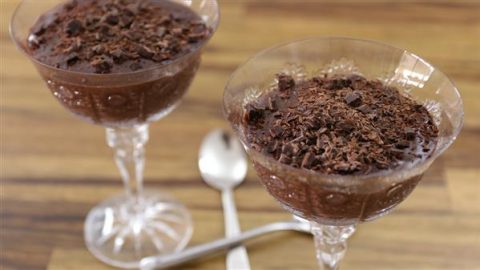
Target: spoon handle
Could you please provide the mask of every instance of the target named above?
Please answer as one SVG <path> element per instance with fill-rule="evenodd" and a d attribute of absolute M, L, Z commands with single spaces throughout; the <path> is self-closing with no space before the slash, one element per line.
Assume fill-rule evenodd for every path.
<path fill-rule="evenodd" d="M 224 213 L 225 223 L 225 232 L 227 238 L 233 237 L 239 235 L 241 232 L 236 208 L 233 194 L 232 189 L 224 189 L 222 192 L 222 200 Z M 238 246 L 228 252 L 226 260 L 226 270 L 250 270 L 250 265 L 248 255 L 245 246 Z"/>
<path fill-rule="evenodd" d="M 233 237 L 216 240 L 208 243 L 195 246 L 180 252 L 166 255 L 146 257 L 140 261 L 140 270 L 146 270 L 163 269 L 179 265 L 201 257 L 203 257 L 225 249 L 234 247 L 245 241 L 267 233 L 285 230 L 293 230 L 305 232 L 309 231 L 304 227 L 307 226 L 295 221 L 289 221 L 285 222 L 279 222 L 270 224 L 250 230 L 246 231 L 239 235 Z"/>

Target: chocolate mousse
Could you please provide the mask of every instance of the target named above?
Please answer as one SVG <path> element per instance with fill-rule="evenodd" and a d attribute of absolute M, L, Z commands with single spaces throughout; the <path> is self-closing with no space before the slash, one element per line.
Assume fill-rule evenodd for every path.
<path fill-rule="evenodd" d="M 364 176 L 405 166 L 411 166 L 428 158 L 434 151 L 437 143 L 438 129 L 426 108 L 405 94 L 401 94 L 397 88 L 385 85 L 381 81 L 367 79 L 357 74 L 350 75 L 320 76 L 298 81 L 286 74 L 278 74 L 276 84 L 271 90 L 245 105 L 242 123 L 247 143 L 249 147 L 286 165 L 295 168 L 330 175 Z M 420 175 L 405 180 L 384 190 L 368 192 L 346 192 L 311 181 L 300 180 L 293 175 L 280 175 L 277 171 L 264 167 L 257 162 L 254 165 L 269 192 L 291 210 L 305 217 L 322 221 L 329 220 L 371 219 L 389 209 L 404 199 L 413 189 L 420 179 Z"/>
<path fill-rule="evenodd" d="M 40 17 L 32 28 L 26 44 L 28 53 L 39 62 L 58 69 L 74 72 L 81 76 L 85 74 L 116 74 L 128 76 L 133 73 L 162 67 L 170 64 L 175 65 L 175 60 L 185 56 L 186 62 L 163 75 L 159 72 L 140 83 L 131 83 L 134 79 L 129 80 L 124 86 L 116 86 L 117 81 L 107 85 L 86 86 L 87 84 L 72 83 L 69 79 L 62 80 L 61 72 L 55 76 L 40 69 L 40 73 L 47 80 L 54 95 L 71 111 L 95 122 L 106 125 L 116 125 L 120 123 L 141 123 L 168 109 L 180 99 L 188 87 L 200 62 L 200 55 L 197 51 L 211 35 L 212 31 L 197 14 L 185 6 L 168 1 L 142 0 L 72 0 L 50 10 Z"/>

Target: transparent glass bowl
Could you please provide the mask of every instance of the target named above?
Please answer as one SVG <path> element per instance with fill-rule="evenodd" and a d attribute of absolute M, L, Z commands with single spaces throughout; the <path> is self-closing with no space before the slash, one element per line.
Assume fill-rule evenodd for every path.
<path fill-rule="evenodd" d="M 133 72 L 106 74 L 92 74 L 63 70 L 41 63 L 29 55 L 26 44 L 31 28 L 41 15 L 67 1 L 59 0 L 22 0 L 12 18 L 10 28 L 11 36 L 18 47 L 33 63 L 55 98 L 69 111 L 89 122 L 107 127 L 107 144 L 114 149 L 114 158 L 125 186 L 125 193 L 111 198 L 92 208 L 85 221 L 84 233 L 86 245 L 92 254 L 107 264 L 125 268 L 138 268 L 139 262 L 143 257 L 169 253 L 183 249 L 188 243 L 192 235 L 193 227 L 190 213 L 183 204 L 167 194 L 143 189 L 144 146 L 148 140 L 148 124 L 165 116 L 176 107 L 187 90 L 200 64 L 201 50 L 207 42 L 208 38 L 191 51 L 169 62 Z M 216 0 L 170 0 L 188 7 L 199 15 L 211 31 L 210 38 L 217 28 L 219 21 L 219 8 Z"/>
<path fill-rule="evenodd" d="M 200 64 L 201 48 L 208 42 L 207 38 L 194 50 L 165 64 L 161 64 L 149 68 L 127 73 L 101 74 L 82 73 L 60 69 L 40 62 L 31 56 L 28 52 L 26 41 L 29 36 L 31 28 L 41 15 L 62 3 L 67 2 L 62 0 L 23 0 L 17 8 L 11 22 L 11 36 L 19 48 L 33 63 L 56 99 L 69 111 L 87 121 L 109 127 L 120 127 L 137 125 L 158 120 L 173 110 L 186 92 Z M 198 14 L 212 30 L 212 35 L 218 26 L 219 20 L 218 5 L 216 1 L 210 0 L 193 1 L 183 0 L 171 1 L 185 5 Z"/>
<path fill-rule="evenodd" d="M 463 107 L 459 92 L 455 86 L 443 73 L 421 58 L 407 51 L 373 41 L 336 37 L 326 37 L 303 40 L 281 45 L 258 53 L 235 71 L 226 86 L 224 96 L 224 114 L 243 143 L 258 175 L 268 192 L 286 209 L 294 214 L 312 222 L 316 234 L 336 236 L 333 242 L 337 242 L 353 233 L 353 225 L 365 221 L 372 220 L 387 213 L 410 194 L 434 160 L 454 141 L 462 126 L 463 120 Z M 297 81 L 323 74 L 360 74 L 369 79 L 378 79 L 390 86 L 394 86 L 427 107 L 440 131 L 437 148 L 431 156 L 425 160 L 370 174 L 353 176 L 343 175 L 329 175 L 307 170 L 295 168 L 281 163 L 249 147 L 241 120 L 246 103 L 271 90 L 276 81 L 275 76 L 280 72 L 291 74 Z M 338 261 L 334 255 L 325 256 L 334 249 L 326 249 L 317 256 L 330 259 L 324 267 L 335 266 Z M 317 242 L 325 242 L 325 237 L 319 237 Z"/>

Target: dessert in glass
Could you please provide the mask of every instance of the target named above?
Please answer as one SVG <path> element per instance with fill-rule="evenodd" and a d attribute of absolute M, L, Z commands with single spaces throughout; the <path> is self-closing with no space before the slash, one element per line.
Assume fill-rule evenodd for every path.
<path fill-rule="evenodd" d="M 185 247 L 192 234 L 191 216 L 182 204 L 167 194 L 143 190 L 144 146 L 148 139 L 148 124 L 165 116 L 177 106 L 192 81 L 200 63 L 201 51 L 218 26 L 219 12 L 216 0 L 183 1 L 179 0 L 71 0 L 66 2 L 58 0 L 24 0 L 19 5 L 11 21 L 11 36 L 18 46 L 31 60 L 55 98 L 68 110 L 86 121 L 106 127 L 107 144 L 114 149 L 114 157 L 125 186 L 125 193 L 105 201 L 91 210 L 87 217 L 84 228 L 86 245 L 97 258 L 111 265 L 127 268 L 135 268 L 142 257 L 173 252 Z"/>
<path fill-rule="evenodd" d="M 377 42 L 350 38 L 328 37 L 298 41 L 278 46 L 259 53 L 236 70 L 227 84 L 224 96 L 224 114 L 243 143 L 261 181 L 267 190 L 286 210 L 310 222 L 315 241 L 316 254 L 321 269 L 337 269 L 346 251 L 346 240 L 354 232 L 356 224 L 375 219 L 388 213 L 411 193 L 433 161 L 450 146 L 460 131 L 463 121 L 463 105 L 457 88 L 442 72 L 412 53 Z"/>

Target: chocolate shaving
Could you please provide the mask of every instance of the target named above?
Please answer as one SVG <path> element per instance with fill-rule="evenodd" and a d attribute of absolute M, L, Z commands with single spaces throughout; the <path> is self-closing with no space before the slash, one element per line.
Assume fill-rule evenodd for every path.
<path fill-rule="evenodd" d="M 104 21 L 111 25 L 115 25 L 119 23 L 119 19 L 118 15 L 112 14 L 108 14 L 104 16 L 106 17 L 105 18 Z"/>
<path fill-rule="evenodd" d="M 401 149 L 405 149 L 409 147 L 410 147 L 410 143 L 408 141 L 402 140 L 398 142 L 395 145 L 396 148 Z"/>
<path fill-rule="evenodd" d="M 264 111 L 253 106 L 248 106 L 244 115 L 244 121 L 248 123 L 253 124 L 259 122 L 262 118 L 264 114 Z"/>
<path fill-rule="evenodd" d="M 91 51 L 96 54 L 102 54 L 106 51 L 106 47 L 104 45 L 100 44 L 98 45 L 97 45 L 91 48 Z"/>
<path fill-rule="evenodd" d="M 78 6 L 78 4 L 77 0 L 72 0 L 70 1 L 65 4 L 65 8 L 67 11 L 71 11 L 73 9 Z"/>
<path fill-rule="evenodd" d="M 308 152 L 307 152 L 303 158 L 301 165 L 302 168 L 311 168 L 312 165 L 315 160 L 315 157 L 312 153 Z"/>
<path fill-rule="evenodd" d="M 44 34 L 46 30 L 46 26 L 42 24 L 38 24 L 36 25 L 32 28 L 31 33 L 37 36 L 40 36 Z"/>
<path fill-rule="evenodd" d="M 95 69 L 96 71 L 96 73 L 109 73 L 110 70 L 113 65 L 113 62 L 111 58 L 105 55 L 101 55 L 94 58 L 90 63 Z"/>
<path fill-rule="evenodd" d="M 347 104 L 348 105 L 352 107 L 357 107 L 361 105 L 361 96 L 357 93 L 352 92 L 348 93 L 344 99 Z"/>
<path fill-rule="evenodd" d="M 405 136 L 407 140 L 414 140 L 416 136 L 416 132 L 415 129 L 408 127 L 406 128 L 405 129 Z"/>
<path fill-rule="evenodd" d="M 76 36 L 80 34 L 84 29 L 82 22 L 76 19 L 70 21 L 66 24 L 65 33 L 66 33 L 70 36 Z"/>
<path fill-rule="evenodd" d="M 347 120 L 338 123 L 338 127 L 342 130 L 348 133 L 349 133 L 354 130 L 355 126 L 355 124 L 351 121 Z"/>
<path fill-rule="evenodd" d="M 127 58 L 127 56 L 123 51 L 122 49 L 118 48 L 115 49 L 109 52 L 109 55 L 112 56 L 115 63 L 120 63 Z"/>
<path fill-rule="evenodd" d="M 331 80 L 330 80 L 326 83 L 325 87 L 330 90 L 337 90 L 346 88 L 350 86 L 351 84 L 351 80 L 347 78 L 336 78 Z"/>
<path fill-rule="evenodd" d="M 124 28 L 129 28 L 133 22 L 134 21 L 134 17 L 128 14 L 124 14 L 120 16 L 120 22 L 119 22 L 121 27 Z"/>
<path fill-rule="evenodd" d="M 279 137 L 284 131 L 284 129 L 280 126 L 274 126 L 271 130 L 270 128 L 270 133 L 272 137 Z"/>
<path fill-rule="evenodd" d="M 137 52 L 141 57 L 145 58 L 150 59 L 154 56 L 155 52 L 151 49 L 145 46 L 140 46 L 137 48 Z"/>
<path fill-rule="evenodd" d="M 77 38 L 70 46 L 66 48 L 63 52 L 67 54 L 71 54 L 73 52 L 77 52 L 81 49 L 82 45 L 82 40 Z M 77 56 L 78 58 L 78 53 Z"/>
<path fill-rule="evenodd" d="M 367 114 L 371 112 L 372 112 L 372 110 L 369 106 L 364 104 L 364 105 L 359 106 L 357 109 L 359 111 L 365 114 Z"/>
<path fill-rule="evenodd" d="M 290 76 L 282 73 L 277 76 L 278 82 L 278 90 L 281 91 L 285 91 L 291 89 L 295 86 L 295 82 L 293 78 L 293 77 Z"/>
<path fill-rule="evenodd" d="M 77 53 L 71 53 L 66 57 L 66 61 L 67 65 L 71 66 L 72 65 L 76 63 L 79 58 Z"/>

